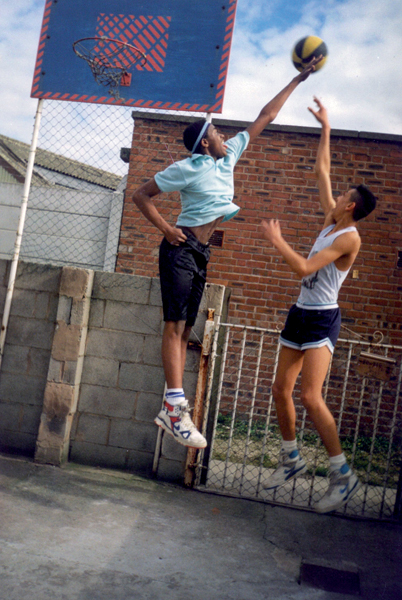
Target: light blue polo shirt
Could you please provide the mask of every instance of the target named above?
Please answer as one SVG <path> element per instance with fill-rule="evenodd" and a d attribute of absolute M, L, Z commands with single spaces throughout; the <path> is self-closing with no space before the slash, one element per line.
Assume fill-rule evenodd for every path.
<path fill-rule="evenodd" d="M 233 172 L 236 164 L 249 142 L 249 135 L 247 131 L 242 131 L 226 142 L 228 155 L 215 161 L 210 155 L 194 154 L 188 158 L 174 163 L 154 176 L 158 188 L 163 192 L 180 191 L 182 211 L 177 220 L 177 226 L 183 226 L 190 227 L 204 225 L 220 217 L 227 221 L 236 215 L 240 209 L 233 201 L 234 191 L 234 183 Z"/>

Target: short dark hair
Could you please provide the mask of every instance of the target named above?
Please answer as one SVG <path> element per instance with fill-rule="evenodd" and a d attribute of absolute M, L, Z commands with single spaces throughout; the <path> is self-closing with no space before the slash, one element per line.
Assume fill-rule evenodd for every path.
<path fill-rule="evenodd" d="M 186 148 L 191 152 L 193 151 L 193 147 L 202 129 L 206 122 L 206 119 L 202 119 L 194 122 L 185 129 L 183 133 L 183 141 Z M 202 137 L 195 149 L 194 147 L 194 152 L 201 150 L 200 145 L 203 138 Z M 208 128 L 207 129 L 203 137 L 207 134 Z"/>
<path fill-rule="evenodd" d="M 354 221 L 358 221 L 364 218 L 370 214 L 374 210 L 376 206 L 377 199 L 371 191 L 365 185 L 361 184 L 354 188 L 351 200 L 355 203 L 355 205 L 352 216 Z"/>

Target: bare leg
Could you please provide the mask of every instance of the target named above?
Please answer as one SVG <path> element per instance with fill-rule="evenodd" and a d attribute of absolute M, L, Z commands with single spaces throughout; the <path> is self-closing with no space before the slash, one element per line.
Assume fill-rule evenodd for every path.
<path fill-rule="evenodd" d="M 296 414 L 292 395 L 296 380 L 302 368 L 303 362 L 303 352 L 282 346 L 280 352 L 276 377 L 272 388 L 277 414 L 278 421 L 283 440 L 291 441 L 296 438 Z"/>
<path fill-rule="evenodd" d="M 186 359 L 186 354 L 188 341 L 192 327 L 186 326 L 186 322 L 183 320 L 178 322 L 166 321 L 163 334 L 162 343 L 162 360 L 168 389 L 177 388 L 183 388 L 183 378 Z M 188 403 L 183 401 L 180 394 L 180 402 L 171 404 L 165 401 L 163 406 L 159 413 L 155 419 L 155 423 L 181 444 L 188 447 L 199 448 L 205 448 L 207 443 L 204 437 L 196 428 L 190 417 L 188 409 Z"/>
<path fill-rule="evenodd" d="M 302 370 L 301 381 L 301 400 L 316 428 L 330 457 L 331 456 L 337 456 L 342 453 L 342 450 L 335 421 L 322 396 L 322 388 L 326 377 L 331 356 L 329 349 L 325 347 L 305 351 L 304 361 Z"/>
<path fill-rule="evenodd" d="M 186 359 L 186 354 L 188 341 L 191 331 L 191 327 L 187 326 L 185 321 L 166 321 L 164 328 L 162 342 L 162 361 L 164 369 L 166 382 L 168 388 L 183 388 L 183 378 Z"/>

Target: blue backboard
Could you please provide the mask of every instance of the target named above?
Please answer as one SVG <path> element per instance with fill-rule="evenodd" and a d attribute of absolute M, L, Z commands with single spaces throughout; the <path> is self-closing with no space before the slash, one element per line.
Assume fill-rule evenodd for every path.
<path fill-rule="evenodd" d="M 71 101 L 121 105 L 145 108 L 222 113 L 223 102 L 236 9 L 237 0 L 46 0 L 31 94 L 31 97 Z M 113 39 L 130 43 L 145 53 L 147 59 L 127 68 L 127 77 L 122 77 L 118 92 L 120 97 L 114 97 L 107 88 L 96 81 L 88 64 L 73 52 L 73 43 L 80 39 L 95 37 Z"/>

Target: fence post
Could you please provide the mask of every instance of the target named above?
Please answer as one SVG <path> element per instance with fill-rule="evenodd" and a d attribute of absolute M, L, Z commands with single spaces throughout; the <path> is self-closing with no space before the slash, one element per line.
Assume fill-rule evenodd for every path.
<path fill-rule="evenodd" d="M 215 309 L 208 309 L 208 316 L 205 324 L 203 340 L 200 359 L 200 364 L 197 383 L 196 393 L 193 412 L 193 421 L 196 427 L 200 430 L 203 418 L 203 403 L 207 381 L 208 371 L 208 365 L 214 333 L 215 326 L 214 317 Z M 196 459 L 198 450 L 194 448 L 188 448 L 184 479 L 184 484 L 188 487 L 192 487 L 194 482 L 196 463 Z"/>
<path fill-rule="evenodd" d="M 31 145 L 28 159 L 21 206 L 19 220 L 14 248 L 14 253 L 10 269 L 7 292 L 5 300 L 0 337 L 0 370 L 4 352 L 5 342 L 13 294 L 22 240 L 22 236 L 25 222 L 28 200 L 32 177 L 38 139 L 44 99 L 40 99 L 38 102 Z"/>

